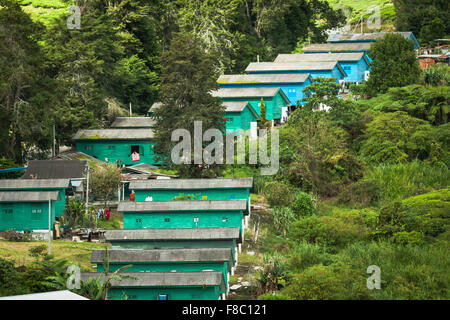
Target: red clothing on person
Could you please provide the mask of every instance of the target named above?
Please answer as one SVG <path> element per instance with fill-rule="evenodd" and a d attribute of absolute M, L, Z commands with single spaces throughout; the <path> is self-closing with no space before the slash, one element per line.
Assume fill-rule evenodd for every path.
<path fill-rule="evenodd" d="M 135 201 L 135 195 L 136 194 L 132 193 L 130 195 L 130 201 Z"/>
<path fill-rule="evenodd" d="M 105 212 L 105 219 L 108 220 L 109 220 L 110 216 L 110 209 L 106 209 Z"/>

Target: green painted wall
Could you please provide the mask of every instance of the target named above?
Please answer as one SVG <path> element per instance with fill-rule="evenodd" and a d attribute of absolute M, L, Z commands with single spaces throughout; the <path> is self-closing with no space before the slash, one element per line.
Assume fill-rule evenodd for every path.
<path fill-rule="evenodd" d="M 113 249 L 124 248 L 133 249 L 159 249 L 182 248 L 212 248 L 227 247 L 231 248 L 232 252 L 233 266 L 235 262 L 235 256 L 237 244 L 235 240 L 175 240 L 167 241 L 143 240 L 141 241 L 110 241 Z"/>
<path fill-rule="evenodd" d="M 113 163 L 121 160 L 124 165 L 133 165 L 141 163 L 153 164 L 154 165 L 159 163 L 153 159 L 155 155 L 152 148 L 154 144 L 151 139 L 145 140 L 97 140 L 92 139 L 88 140 L 76 140 L 76 149 L 81 152 L 85 153 L 102 161 L 108 160 L 109 163 Z M 140 160 L 138 161 L 132 161 L 131 156 L 131 146 L 139 146 Z"/>
<path fill-rule="evenodd" d="M 123 225 L 124 229 L 160 228 L 189 228 L 228 227 L 241 227 L 241 234 L 243 234 L 243 211 L 204 211 L 194 212 L 190 211 L 186 212 L 180 211 L 176 212 L 128 212 L 124 212 Z M 194 217 L 199 219 L 197 223 L 194 222 Z M 222 221 L 225 217 L 228 221 Z"/>
<path fill-rule="evenodd" d="M 189 287 L 150 287 L 128 288 L 111 288 L 108 293 L 108 300 L 123 300 L 124 293 L 127 295 L 129 300 L 157 300 L 158 294 L 168 294 L 168 300 L 218 300 L 220 296 L 219 286 L 208 286 L 205 288 L 198 286 L 193 286 Z"/>
<path fill-rule="evenodd" d="M 48 210 L 48 201 L 46 202 L 4 202 L 0 203 L 0 231 L 13 230 L 17 231 L 34 230 L 48 230 L 48 221 L 49 217 Z M 51 226 L 52 230 L 55 219 L 55 201 L 52 201 Z"/>
<path fill-rule="evenodd" d="M 255 122 L 258 120 L 252 112 L 247 107 L 240 112 L 225 112 L 225 118 L 229 119 L 226 123 L 226 132 L 229 133 L 239 131 L 251 130 L 251 122 Z"/>
<path fill-rule="evenodd" d="M 193 194 L 199 200 L 247 200 L 247 205 L 249 205 L 250 192 L 250 188 L 228 188 L 224 189 L 151 189 L 145 190 L 141 189 L 135 190 L 135 201 L 144 201 L 149 196 L 151 196 L 153 201 L 169 201 L 174 199 L 174 197 L 184 194 L 185 195 L 189 195 Z"/>
<path fill-rule="evenodd" d="M 138 263 L 134 262 L 119 262 L 121 263 L 110 262 L 108 271 L 113 272 L 124 266 L 132 264 L 133 265 L 122 272 L 170 272 L 174 271 L 181 272 L 198 272 L 208 270 L 221 271 L 223 276 L 224 282 L 228 289 L 228 261 L 203 261 L 201 262 L 174 262 L 170 263 L 166 262 L 142 262 Z M 97 272 L 104 272 L 103 263 L 97 263 Z M 220 293 L 226 293 L 223 289 Z"/>
<path fill-rule="evenodd" d="M 277 119 L 281 119 L 281 107 L 290 105 L 290 103 L 282 98 L 280 91 L 273 97 L 263 97 L 266 109 L 266 119 L 269 120 Z M 248 101 L 249 103 L 257 113 L 260 117 L 261 113 L 260 107 L 261 97 L 238 97 L 236 98 L 220 98 L 223 102 L 230 101 Z"/>
<path fill-rule="evenodd" d="M 65 210 L 66 202 L 66 189 L 62 188 L 63 189 L 53 188 L 25 188 L 19 189 L 15 188 L 13 189 L 1 189 L 0 192 L 3 191 L 58 191 L 59 193 L 60 200 L 54 201 L 53 202 L 55 207 L 56 217 L 61 217 L 63 214 Z"/>

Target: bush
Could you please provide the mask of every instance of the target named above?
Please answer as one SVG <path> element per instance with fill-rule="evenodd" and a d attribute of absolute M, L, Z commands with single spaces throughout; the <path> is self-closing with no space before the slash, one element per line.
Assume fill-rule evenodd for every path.
<path fill-rule="evenodd" d="M 294 272 L 298 273 L 312 266 L 321 264 L 325 265 L 329 265 L 332 261 L 332 256 L 325 252 L 324 248 L 316 244 L 312 244 L 305 241 L 294 243 L 294 244 L 289 253 L 289 269 Z"/>
<path fill-rule="evenodd" d="M 314 215 L 312 216 L 304 217 L 297 220 L 292 226 L 291 231 L 290 238 L 295 238 L 296 240 L 305 241 L 323 246 L 332 251 L 347 244 L 363 239 L 368 236 L 368 231 L 366 227 L 352 222 L 338 216 L 318 216 Z"/>
<path fill-rule="evenodd" d="M 361 146 L 360 155 L 369 163 L 375 164 L 384 163 L 398 163 L 411 161 L 415 159 L 424 160 L 428 159 L 430 155 L 436 153 L 438 146 L 432 134 L 432 126 L 426 121 L 415 118 L 402 111 L 381 114 L 368 124 L 367 129 L 363 137 L 364 141 Z M 444 156 L 438 154 L 437 159 Z"/>
<path fill-rule="evenodd" d="M 94 228 L 97 222 L 95 209 L 91 206 L 88 210 L 88 212 L 86 215 L 86 210 L 85 203 L 74 199 L 70 199 L 66 206 L 66 209 L 62 218 L 61 219 L 61 224 L 70 228 Z"/>
<path fill-rule="evenodd" d="M 424 242 L 424 236 L 422 233 L 415 231 L 408 232 L 402 231 L 403 232 L 398 232 L 393 235 L 393 242 L 398 244 L 405 245 L 422 245 Z"/>
<path fill-rule="evenodd" d="M 366 280 L 361 272 L 351 269 L 351 265 L 341 263 L 330 266 L 316 265 L 308 268 L 296 276 L 292 282 L 284 289 L 280 293 L 297 300 L 319 300 L 342 299 L 366 299 L 370 298 L 369 291 L 366 286 Z"/>
<path fill-rule="evenodd" d="M 304 192 L 301 192 L 297 194 L 297 195 L 294 202 L 290 205 L 291 208 L 297 217 L 300 216 L 309 216 L 313 214 L 315 214 L 316 211 L 313 202 L 311 198 L 308 194 Z"/>
<path fill-rule="evenodd" d="M 291 208 L 287 207 L 275 207 L 272 212 L 274 225 L 275 229 L 279 232 L 285 237 L 293 220 L 295 220 L 295 215 Z"/>
<path fill-rule="evenodd" d="M 16 242 L 27 242 L 32 240 L 31 231 L 28 230 L 24 231 L 20 231 L 8 230 L 3 233 L 3 236 L 6 240 Z"/>
<path fill-rule="evenodd" d="M 269 182 L 265 184 L 264 194 L 267 201 L 271 207 L 282 207 L 287 206 L 293 201 L 294 197 L 291 187 L 282 182 L 274 181 L 273 182 Z"/>
<path fill-rule="evenodd" d="M 340 194 L 338 198 L 338 202 L 344 204 L 357 204 L 362 207 L 365 207 L 374 205 L 378 205 L 380 196 L 380 187 L 377 180 L 361 180 L 350 185 Z"/>
<path fill-rule="evenodd" d="M 21 275 L 14 266 L 14 261 L 9 261 L 4 259 L 0 257 L 0 296 L 6 296 L 27 293 L 27 289 L 23 287 L 23 281 Z"/>

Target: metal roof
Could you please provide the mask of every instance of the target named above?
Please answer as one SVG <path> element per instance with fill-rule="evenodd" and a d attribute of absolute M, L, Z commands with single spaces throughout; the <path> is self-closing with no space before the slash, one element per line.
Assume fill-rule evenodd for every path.
<path fill-rule="evenodd" d="M 306 81 L 310 75 L 306 73 L 304 74 L 255 74 L 233 75 L 221 75 L 216 83 L 223 84 L 258 83 L 302 83 Z"/>
<path fill-rule="evenodd" d="M 20 179 L 73 179 L 77 178 L 79 179 L 84 178 L 87 167 L 88 160 L 79 161 L 81 160 L 30 160 L 28 162 L 27 169 L 25 173 Z"/>
<path fill-rule="evenodd" d="M 331 42 L 352 41 L 375 41 L 378 39 L 382 38 L 387 34 L 399 34 L 406 38 L 406 39 L 410 37 L 412 33 L 413 32 L 377 32 L 373 33 L 355 33 L 335 34 L 331 34 L 327 40 L 327 42 Z"/>
<path fill-rule="evenodd" d="M 291 71 L 289 70 L 295 71 L 306 70 L 304 71 L 311 70 L 331 70 L 335 67 L 338 62 L 336 61 L 315 61 L 311 62 L 307 61 L 301 61 L 299 62 L 290 62 L 286 63 L 270 62 L 250 63 L 245 71 L 249 72 L 256 71 Z"/>
<path fill-rule="evenodd" d="M 112 287 L 154 287 L 173 286 L 177 287 L 188 286 L 220 286 L 223 290 L 224 286 L 223 276 L 221 271 L 203 271 L 199 272 L 126 272 L 119 274 L 124 277 L 125 275 L 137 278 L 138 279 L 126 278 L 119 280 L 112 279 L 110 283 Z M 89 278 L 93 278 L 98 279 L 100 276 L 103 281 L 104 279 L 104 273 L 86 272 L 81 272 L 81 280 L 85 281 Z"/>
<path fill-rule="evenodd" d="M 0 191 L 0 202 L 43 202 L 51 200 L 60 200 L 59 193 L 58 191 Z"/>
<path fill-rule="evenodd" d="M 156 122 L 155 120 L 149 117 L 117 117 L 113 123 L 112 122 L 111 128 L 136 127 L 139 128 L 150 128 L 155 126 Z"/>
<path fill-rule="evenodd" d="M 211 95 L 215 97 L 224 98 L 247 97 L 271 97 L 275 96 L 280 89 L 278 86 L 273 88 L 219 88 L 218 90 L 211 92 Z"/>
<path fill-rule="evenodd" d="M 235 101 L 233 102 L 222 102 L 222 104 L 226 107 L 225 110 L 227 112 L 242 112 L 247 105 L 249 105 L 250 104 L 246 101 Z"/>
<path fill-rule="evenodd" d="M 231 248 L 227 247 L 223 247 L 219 248 L 186 248 L 180 249 L 176 248 L 172 249 L 108 249 L 109 263 L 122 263 L 145 262 L 198 262 L 203 261 L 229 261 L 230 263 L 229 267 L 231 267 L 231 262 L 232 258 L 231 253 Z M 92 251 L 91 262 L 94 263 L 101 263 L 105 260 L 106 250 L 104 249 L 95 249 Z"/>
<path fill-rule="evenodd" d="M 256 111 L 254 109 L 248 102 L 244 101 L 227 101 L 222 103 L 225 107 L 225 112 L 241 112 L 243 111 L 245 107 L 247 107 L 256 119 L 260 119 L 260 117 Z"/>
<path fill-rule="evenodd" d="M 290 62 L 294 62 L 307 61 L 311 62 L 316 61 L 358 61 L 366 57 L 364 52 L 349 52 L 347 53 L 326 53 L 304 54 L 279 54 L 274 61 L 275 62 L 285 63 Z"/>
<path fill-rule="evenodd" d="M 16 189 L 20 190 L 29 189 L 55 189 L 68 188 L 70 183 L 70 179 L 16 179 L 6 180 L 0 179 L 0 189 Z"/>
<path fill-rule="evenodd" d="M 247 200 L 184 200 L 180 201 L 134 201 L 120 202 L 117 211 L 120 212 L 156 212 L 179 211 L 234 211 L 241 210 L 243 211 L 247 209 Z"/>
<path fill-rule="evenodd" d="M 156 229 L 140 229 L 106 230 L 105 233 L 105 237 L 106 241 L 138 241 L 153 240 L 155 241 L 162 240 L 212 240 L 233 239 L 240 240 L 240 227 L 219 227 L 217 228 L 196 228 Z"/>
<path fill-rule="evenodd" d="M 98 159 L 79 151 L 73 150 L 69 151 L 66 151 L 62 152 L 51 158 L 49 159 L 52 160 L 87 160 L 99 163 L 104 163 L 104 162 Z"/>
<path fill-rule="evenodd" d="M 89 300 L 89 299 L 74 293 L 68 290 L 62 290 L 60 291 L 56 291 L 40 293 L 29 294 L 12 296 L 0 297 L 0 300 Z"/>
<path fill-rule="evenodd" d="M 324 52 L 347 51 L 369 51 L 370 49 L 371 43 L 367 42 L 363 42 L 359 43 L 333 43 L 315 44 L 305 45 L 302 49 L 303 52 L 317 52 L 315 51 Z"/>
<path fill-rule="evenodd" d="M 162 189 L 214 189 L 237 188 L 251 188 L 253 185 L 253 178 L 226 178 L 222 179 L 163 179 L 149 180 L 131 181 L 129 188 L 133 190 Z"/>
<path fill-rule="evenodd" d="M 73 140 L 99 140 L 103 139 L 114 140 L 141 139 L 150 139 L 154 137 L 153 129 L 140 128 L 134 129 L 121 129 L 117 128 L 115 129 L 99 129 L 79 130 L 73 138 Z"/>

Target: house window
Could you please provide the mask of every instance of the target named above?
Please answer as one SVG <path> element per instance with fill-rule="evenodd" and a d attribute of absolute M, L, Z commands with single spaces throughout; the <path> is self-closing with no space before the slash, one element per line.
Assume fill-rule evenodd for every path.
<path fill-rule="evenodd" d="M 234 195 L 230 195 L 230 199 L 236 199 L 236 196 Z"/>
<path fill-rule="evenodd" d="M 202 196 L 202 200 L 207 200 L 207 196 Z"/>
<path fill-rule="evenodd" d="M 139 146 L 137 145 L 131 145 L 131 154 L 135 153 L 133 152 L 139 153 Z"/>
<path fill-rule="evenodd" d="M 92 146 L 85 146 L 85 150 L 92 150 L 93 149 Z"/>
<path fill-rule="evenodd" d="M 228 217 L 223 217 L 222 220 L 222 222 L 228 222 Z"/>
<path fill-rule="evenodd" d="M 166 222 L 170 222 L 170 218 L 165 218 L 164 221 Z"/>
<path fill-rule="evenodd" d="M 157 299 L 158 300 L 168 300 L 168 295 L 166 294 L 158 294 Z"/>
<path fill-rule="evenodd" d="M 141 223 L 142 221 L 139 217 L 137 220 L 136 218 L 136 223 Z"/>
<path fill-rule="evenodd" d="M 108 150 L 116 150 L 116 146 L 108 146 Z"/>

